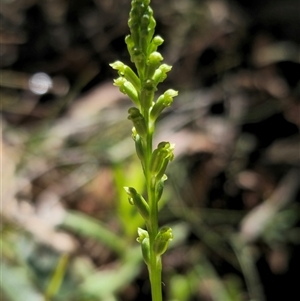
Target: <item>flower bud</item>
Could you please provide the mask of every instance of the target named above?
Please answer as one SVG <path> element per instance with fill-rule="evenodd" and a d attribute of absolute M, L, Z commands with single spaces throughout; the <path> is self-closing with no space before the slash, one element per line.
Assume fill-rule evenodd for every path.
<path fill-rule="evenodd" d="M 136 207 L 141 215 L 145 220 L 148 220 L 149 216 L 149 208 L 148 204 L 142 196 L 132 187 L 124 187 L 124 188 L 130 199 L 130 203 L 133 202 L 133 203 Z"/>
<path fill-rule="evenodd" d="M 173 149 L 174 151 L 174 145 L 169 143 L 170 142 L 162 142 L 160 143 L 159 143 L 157 148 L 153 151 L 151 158 L 150 165 L 150 170 L 153 176 L 158 180 L 160 180 L 163 176 L 165 172 L 167 166 L 169 162 L 173 160 L 174 158 Z"/>
<path fill-rule="evenodd" d="M 138 227 L 138 236 L 137 240 L 140 244 L 145 238 L 149 238 L 149 234 L 148 234 L 147 230 L 145 230 L 141 228 Z"/>
<path fill-rule="evenodd" d="M 164 183 L 167 179 L 167 176 L 164 174 L 161 179 L 157 182 L 155 190 L 155 198 L 157 202 L 160 200 L 163 192 L 164 187 Z"/>
<path fill-rule="evenodd" d="M 152 40 L 151 42 L 148 50 L 150 54 L 151 53 L 157 51 L 158 46 L 162 45 L 164 41 L 162 37 L 158 36 L 155 36 Z"/>
<path fill-rule="evenodd" d="M 121 73 L 120 76 L 123 76 L 124 75 L 124 71 L 125 65 L 123 62 L 119 61 L 115 61 L 114 63 L 109 64 L 112 68 L 120 72 Z"/>
<path fill-rule="evenodd" d="M 154 81 L 152 79 L 148 79 L 144 82 L 143 86 L 144 90 L 151 92 L 157 91 L 156 90 L 156 86 L 155 88 Z"/>
<path fill-rule="evenodd" d="M 141 17 L 145 8 L 143 3 L 140 1 L 132 1 L 132 4 L 129 16 L 128 26 L 130 27 L 132 33 L 133 32 L 138 29 L 134 27 L 136 26 L 134 25 L 139 24 Z"/>
<path fill-rule="evenodd" d="M 130 98 L 134 103 L 134 104 L 139 105 L 139 102 L 138 93 L 133 84 L 123 77 L 122 76 L 114 80 L 114 85 L 117 86 L 122 93 L 129 96 Z"/>
<path fill-rule="evenodd" d="M 132 137 L 135 143 L 135 146 L 137 155 L 141 162 L 144 169 L 144 163 L 145 159 L 143 146 L 141 137 L 137 134 L 135 127 L 133 127 L 132 130 Z"/>
<path fill-rule="evenodd" d="M 141 92 L 141 106 L 147 110 L 151 107 L 153 100 L 155 92 L 157 89 L 155 85 L 154 86 L 154 81 L 151 79 L 147 79 L 143 84 Z"/>
<path fill-rule="evenodd" d="M 149 6 L 149 11 L 151 14 L 150 20 L 148 28 L 149 33 L 148 34 L 148 41 L 150 44 L 151 39 L 152 40 L 154 33 L 156 25 L 156 22 L 153 16 L 153 11 Z"/>
<path fill-rule="evenodd" d="M 140 21 L 141 27 L 142 29 L 146 28 L 147 29 L 150 22 L 150 18 L 149 13 L 148 15 L 147 13 L 143 15 Z"/>
<path fill-rule="evenodd" d="M 130 28 L 131 34 L 132 35 L 130 35 L 134 44 L 134 45 L 138 45 L 139 43 L 139 32 L 138 19 L 136 18 L 130 18 L 128 24 Z"/>
<path fill-rule="evenodd" d="M 140 228 L 138 228 L 138 236 L 137 240 L 141 245 L 142 252 L 143 258 L 146 264 L 149 264 L 150 262 L 150 250 L 149 235 L 147 231 Z"/>
<path fill-rule="evenodd" d="M 165 173 L 167 167 L 170 161 L 173 160 L 174 156 L 173 154 L 173 157 L 170 159 L 165 159 L 162 164 L 161 167 L 161 168 L 157 174 L 156 175 L 156 181 L 159 180 L 161 180 Z"/>
<path fill-rule="evenodd" d="M 147 55 L 147 51 L 149 42 L 148 41 L 148 30 L 146 27 L 145 29 L 141 29 L 140 34 L 140 45 L 142 50 L 145 55 L 146 58 Z"/>
<path fill-rule="evenodd" d="M 151 53 L 150 54 L 147 61 L 146 76 L 146 78 L 152 78 L 157 68 L 159 67 L 160 63 L 163 59 L 163 57 L 159 52 L 155 51 Z"/>
<path fill-rule="evenodd" d="M 143 138 L 145 138 L 147 134 L 147 129 L 145 120 L 143 116 L 140 112 L 138 108 L 134 107 L 131 107 L 128 111 L 129 117 L 128 115 L 128 119 L 132 121 L 137 133 Z"/>
<path fill-rule="evenodd" d="M 172 104 L 173 100 L 173 96 L 174 97 L 178 95 L 178 92 L 172 89 L 168 89 L 164 94 L 159 97 L 154 105 L 151 110 L 150 115 L 152 120 L 156 120 L 164 109 Z"/>
<path fill-rule="evenodd" d="M 150 66 L 155 66 L 159 65 L 160 62 L 164 59 L 162 55 L 159 52 L 155 51 L 153 52 L 151 52 L 148 59 L 147 64 Z"/>
<path fill-rule="evenodd" d="M 156 69 L 152 78 L 156 86 L 161 82 L 163 82 L 167 77 L 167 72 L 169 72 L 172 68 L 172 67 L 166 64 L 163 64 L 159 66 L 160 67 Z"/>
<path fill-rule="evenodd" d="M 134 47 L 132 53 L 133 51 L 133 59 L 134 61 L 132 62 L 137 63 L 141 63 L 143 61 L 144 57 L 144 56 L 140 48 L 138 47 Z"/>
<path fill-rule="evenodd" d="M 150 30 L 154 29 L 156 25 L 156 21 L 153 16 L 153 11 L 151 7 L 149 5 L 148 10 L 148 12 L 151 17 L 150 16 L 149 28 Z"/>
<path fill-rule="evenodd" d="M 118 71 L 119 75 L 124 77 L 134 86 L 137 91 L 140 91 L 141 84 L 139 79 L 135 72 L 128 66 L 124 64 L 124 63 L 120 61 L 117 61 L 109 65 L 112 67 L 112 68 Z"/>
<path fill-rule="evenodd" d="M 127 35 L 125 38 L 125 42 L 127 46 L 127 49 L 131 57 L 131 61 L 133 61 L 132 58 L 133 54 L 133 50 L 135 46 L 135 44 L 131 36 L 132 35 Z"/>
<path fill-rule="evenodd" d="M 156 254 L 156 255 L 161 256 L 167 250 L 169 242 L 170 241 L 173 239 L 172 229 L 169 227 L 164 227 L 162 228 L 161 228 L 157 235 L 156 235 L 153 246 L 153 249 Z"/>

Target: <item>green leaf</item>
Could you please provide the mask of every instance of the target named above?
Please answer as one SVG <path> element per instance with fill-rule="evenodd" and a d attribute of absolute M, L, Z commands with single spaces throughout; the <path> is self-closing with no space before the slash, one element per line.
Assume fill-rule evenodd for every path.
<path fill-rule="evenodd" d="M 45 301 L 51 300 L 57 293 L 62 283 L 67 267 L 67 266 L 69 259 L 69 255 L 67 254 L 63 254 L 59 259 L 58 263 L 51 278 L 45 293 Z"/>
<path fill-rule="evenodd" d="M 126 242 L 116 234 L 109 229 L 107 227 L 97 220 L 82 213 L 69 211 L 66 215 L 64 220 L 61 226 L 65 228 L 69 229 L 81 235 L 95 239 L 102 243 L 117 253 L 122 256 L 126 247 Z"/>
<path fill-rule="evenodd" d="M 101 271 L 98 272 L 89 276 L 79 287 L 80 294 L 84 296 L 97 297 L 97 300 L 102 301 L 107 301 L 108 297 L 115 294 L 127 285 L 139 274 L 142 260 L 142 255 L 139 247 L 134 247 L 136 248 L 127 249 L 124 260 L 119 267 L 119 268 Z"/>

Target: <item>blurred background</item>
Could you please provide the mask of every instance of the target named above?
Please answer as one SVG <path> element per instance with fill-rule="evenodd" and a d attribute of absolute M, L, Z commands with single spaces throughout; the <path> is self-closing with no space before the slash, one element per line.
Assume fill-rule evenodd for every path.
<path fill-rule="evenodd" d="M 165 112 L 158 122 L 156 141 L 166 140 L 176 144 L 176 157 L 167 171 L 168 179 L 161 204 L 160 223 L 173 227 L 174 239 L 164 258 L 163 283 L 164 301 L 269 301 L 296 300 L 299 296 L 300 245 L 299 174 L 300 78 L 300 3 L 295 0 L 175 0 L 151 0 L 157 22 L 156 32 L 166 41 L 159 49 L 167 63 L 173 66 L 168 78 L 160 87 L 160 92 L 172 87 L 180 92 L 172 107 Z M 144 182 L 131 137 L 131 124 L 127 119 L 127 111 L 131 103 L 111 82 L 118 76 L 109 66 L 115 59 L 131 65 L 123 38 L 128 34 L 129 0 L 1 0 L 0 11 L 1 25 L 0 63 L 1 133 L 1 270 L 0 301 L 151 301 L 147 271 L 136 239 L 136 229 L 145 225 L 129 202 L 122 187 L 127 185 L 143 191 Z"/>

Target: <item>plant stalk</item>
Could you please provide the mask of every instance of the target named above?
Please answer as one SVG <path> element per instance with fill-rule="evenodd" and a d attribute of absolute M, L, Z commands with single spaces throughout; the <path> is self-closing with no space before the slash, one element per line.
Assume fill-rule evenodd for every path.
<path fill-rule="evenodd" d="M 153 135 L 154 129 L 151 125 L 149 121 L 149 111 L 145 113 L 145 117 L 147 126 L 146 153 L 145 172 L 148 200 L 150 212 L 150 216 L 149 221 L 147 224 L 147 229 L 149 234 L 150 256 L 150 261 L 148 265 L 148 269 L 150 281 L 151 289 L 152 301 L 162 301 L 162 297 L 161 274 L 162 272 L 161 257 L 156 254 L 153 247 L 155 238 L 158 233 L 158 206 L 157 201 L 155 198 L 155 192 L 151 184 L 150 164 L 152 153 Z"/>
<path fill-rule="evenodd" d="M 121 92 L 129 96 L 136 106 L 128 110 L 128 119 L 133 122 L 133 137 L 136 146 L 137 154 L 141 162 L 146 182 L 146 189 L 147 195 L 146 199 L 132 187 L 124 187 L 129 197 L 130 204 L 135 205 L 145 221 L 147 231 L 138 227 L 138 241 L 141 245 L 144 260 L 147 265 L 150 278 L 152 301 L 162 301 L 162 265 L 161 256 L 167 249 L 169 241 L 173 239 L 172 229 L 168 227 L 158 228 L 158 203 L 163 192 L 164 182 L 167 178 L 165 171 L 169 162 L 173 160 L 174 156 L 173 152 L 174 146 L 168 142 L 161 142 L 153 151 L 153 136 L 156 120 L 164 109 L 170 106 L 178 92 L 172 89 L 168 90 L 154 101 L 154 96 L 158 84 L 167 78 L 166 73 L 171 70 L 171 66 L 160 63 L 163 59 L 162 55 L 156 51 L 158 46 L 163 43 L 163 39 L 158 36 L 153 37 L 156 22 L 153 16 L 153 11 L 149 5 L 151 0 L 132 0 L 128 23 L 130 28 L 130 34 L 125 39 L 131 60 L 136 65 L 136 74 L 130 67 L 119 61 L 111 64 L 112 68 L 118 71 L 120 77 L 114 80 L 114 85 L 119 87 Z"/>

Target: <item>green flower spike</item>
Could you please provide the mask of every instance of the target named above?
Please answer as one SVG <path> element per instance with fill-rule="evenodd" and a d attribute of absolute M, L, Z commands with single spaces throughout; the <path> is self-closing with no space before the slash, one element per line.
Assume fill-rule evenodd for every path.
<path fill-rule="evenodd" d="M 125 40 L 130 58 L 136 69 L 135 71 L 120 61 L 113 62 L 110 66 L 117 71 L 120 77 L 114 81 L 114 85 L 119 87 L 120 91 L 130 97 L 135 106 L 128 110 L 128 119 L 133 122 L 132 134 L 138 158 L 140 159 L 145 178 L 146 194 L 145 198 L 132 187 L 124 187 L 129 199 L 130 204 L 134 205 L 144 219 L 147 230 L 139 228 L 137 241 L 140 243 L 144 260 L 147 265 L 149 273 L 151 288 L 152 301 L 162 301 L 161 276 L 162 267 L 161 256 L 166 250 L 169 242 L 173 237 L 171 229 L 165 226 L 159 230 L 158 219 L 158 203 L 162 196 L 165 182 L 167 178 L 165 172 L 169 162 L 173 160 L 174 145 L 167 142 L 161 142 L 153 151 L 153 137 L 155 129 L 155 122 L 164 109 L 170 106 L 178 92 L 172 89 L 168 90 L 154 101 L 155 94 L 158 84 L 164 81 L 172 67 L 163 63 L 163 57 L 157 48 L 165 41 L 159 36 L 154 36 L 156 24 L 150 4 L 150 0 L 132 0 L 128 23 L 130 34 L 126 36 Z"/>

